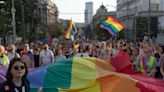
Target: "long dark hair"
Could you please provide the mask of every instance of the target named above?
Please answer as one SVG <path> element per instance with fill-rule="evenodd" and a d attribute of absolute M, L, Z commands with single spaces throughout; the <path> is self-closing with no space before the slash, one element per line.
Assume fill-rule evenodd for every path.
<path fill-rule="evenodd" d="M 14 63 L 18 62 L 22 62 L 20 63 L 24 64 L 25 68 L 25 73 L 22 78 L 22 80 L 26 80 L 27 79 L 28 69 L 25 63 L 26 62 L 24 62 L 19 58 L 13 58 L 10 62 L 6 75 L 6 79 L 10 81 L 12 81 L 13 77 L 12 72 L 11 74 L 11 70 L 12 68 Z"/>
<path fill-rule="evenodd" d="M 164 54 L 164 45 L 160 47 L 162 48 L 162 54 Z"/>

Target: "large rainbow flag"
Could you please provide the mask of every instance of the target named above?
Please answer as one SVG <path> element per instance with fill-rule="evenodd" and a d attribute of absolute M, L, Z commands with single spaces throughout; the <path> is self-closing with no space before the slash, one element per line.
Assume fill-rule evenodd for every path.
<path fill-rule="evenodd" d="M 73 23 L 72 18 L 70 21 L 68 30 L 66 31 L 65 38 L 70 40 L 74 40 L 74 36 L 77 32 L 77 30 L 74 24 Z"/>
<path fill-rule="evenodd" d="M 112 35 L 116 35 L 125 27 L 115 19 L 113 17 L 109 16 L 106 21 L 103 22 L 100 26 L 100 27 L 105 29 Z"/>
<path fill-rule="evenodd" d="M 145 75 L 139 74 L 128 74 L 117 72 L 116 73 L 116 68 L 111 64 L 100 59 L 92 58 L 73 58 L 65 61 L 54 64 L 43 68 L 39 68 L 34 71 L 31 71 L 29 75 L 29 79 L 31 84 L 31 92 L 36 92 L 39 87 L 43 87 L 43 92 L 162 92 L 163 89 L 164 91 L 164 81 L 154 79 Z"/>
<path fill-rule="evenodd" d="M 31 89 L 30 92 L 37 92 L 38 88 L 42 88 L 43 92 L 163 92 L 164 88 L 164 81 L 152 78 L 142 74 L 130 72 L 126 73 L 124 71 L 124 73 L 121 71 L 126 69 L 129 64 L 128 60 L 125 56 L 123 60 L 122 57 L 118 57 L 114 58 L 109 62 L 96 58 L 78 58 L 74 57 L 54 64 L 43 67 L 41 67 L 34 69 L 30 70 L 28 77 L 30 84 Z M 3 71 L 0 70 L 0 81 L 4 79 L 4 78 L 1 72 L 5 72 L 2 68 Z M 120 56 L 126 54 L 121 52 Z M 119 62 L 122 65 L 118 65 Z"/>

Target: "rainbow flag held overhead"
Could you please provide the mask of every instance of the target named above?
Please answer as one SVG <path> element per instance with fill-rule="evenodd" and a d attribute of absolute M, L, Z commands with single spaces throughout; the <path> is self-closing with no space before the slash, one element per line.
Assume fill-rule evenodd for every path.
<path fill-rule="evenodd" d="M 125 27 L 115 19 L 113 17 L 109 16 L 106 21 L 105 21 L 99 26 L 104 29 L 105 29 L 112 35 L 116 35 Z"/>
<path fill-rule="evenodd" d="M 74 40 L 74 36 L 77 32 L 77 30 L 74 24 L 73 23 L 72 18 L 70 21 L 68 30 L 66 31 L 65 38 L 69 40 Z"/>
<path fill-rule="evenodd" d="M 62 62 L 56 63 L 45 67 L 41 67 L 35 70 L 30 72 L 28 77 L 30 81 L 31 85 L 31 91 L 29 92 L 36 92 L 39 87 L 43 87 L 43 92 L 161 92 L 161 90 L 164 90 L 164 81 L 155 79 L 142 74 L 128 74 L 117 72 L 116 73 L 116 68 L 111 64 L 107 62 L 100 59 L 94 58 L 78 58 L 74 58 L 68 59 Z"/>
<path fill-rule="evenodd" d="M 31 86 L 30 92 L 37 92 L 38 89 L 42 88 L 43 92 L 163 92 L 164 88 L 164 81 L 162 80 L 155 79 L 146 75 L 137 73 L 129 73 L 121 72 L 121 71 L 125 70 L 128 65 L 129 67 L 129 62 L 127 57 L 122 57 L 127 53 L 120 52 L 118 56 L 114 59 L 113 60 L 108 62 L 97 58 L 87 57 L 89 58 L 79 58 L 75 57 L 68 59 L 65 60 L 61 62 L 57 62 L 53 64 L 47 66 L 36 68 L 30 71 L 28 75 L 28 77 L 30 84 L 30 88 Z M 0 68 L 0 77 L 0 81 L 5 79 L 4 73 L 4 69 Z"/>

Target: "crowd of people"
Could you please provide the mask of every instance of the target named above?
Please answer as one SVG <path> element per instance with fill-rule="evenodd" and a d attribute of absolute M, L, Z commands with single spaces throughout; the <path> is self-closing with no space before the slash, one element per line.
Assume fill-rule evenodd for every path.
<path fill-rule="evenodd" d="M 138 71 L 142 73 L 148 74 L 148 75 L 159 79 L 163 79 L 164 73 L 164 47 L 159 44 L 155 43 L 148 43 L 147 41 L 143 42 L 139 42 L 135 43 L 131 42 L 127 42 L 123 40 L 115 41 L 116 42 L 104 41 L 99 42 L 97 41 L 84 41 L 79 43 L 79 47 L 77 48 L 73 47 L 73 45 L 66 45 L 61 43 L 53 44 L 43 44 L 39 43 L 27 44 L 19 44 L 21 43 L 14 45 L 15 44 L 7 45 L 0 45 L 0 65 L 3 66 L 9 67 L 8 70 L 9 73 L 13 73 L 12 66 L 14 70 L 22 70 L 24 71 L 25 79 L 23 82 L 29 83 L 26 80 L 26 71 L 28 68 L 32 68 L 36 67 L 45 66 L 52 63 L 61 62 L 68 58 L 75 57 L 94 57 L 102 59 L 106 62 L 110 62 L 110 58 L 114 57 L 118 54 L 120 50 L 126 52 L 126 53 L 129 57 L 134 71 Z M 18 66 L 16 62 L 12 63 L 15 61 L 22 61 Z M 6 78 L 11 79 L 7 77 L 12 75 L 7 73 Z M 19 86 L 19 88 L 16 89 L 22 90 Z M 28 87 L 29 86 L 25 84 L 25 86 L 27 86 Z M 19 83 L 17 84 L 20 86 Z"/>
<path fill-rule="evenodd" d="M 122 50 L 126 52 L 129 56 L 131 62 L 133 66 L 134 71 L 139 71 L 143 73 L 146 73 L 155 77 L 162 77 L 161 74 L 156 75 L 157 71 L 159 74 L 160 68 L 163 67 L 164 58 L 163 51 L 163 47 L 158 44 L 145 42 L 131 43 L 133 42 L 125 42 L 124 40 L 120 40 L 116 42 L 104 41 L 100 42 L 96 41 L 84 42 L 78 43 L 80 44 L 78 48 L 74 48 L 73 45 L 64 45 L 60 43 L 56 44 L 42 44 L 38 43 L 32 44 L 20 44 L 12 45 L 14 44 L 2 46 L 0 46 L 1 53 L 0 54 L 0 64 L 3 66 L 8 66 L 12 58 L 21 58 L 21 60 L 25 62 L 28 68 L 32 68 L 36 67 L 43 66 L 57 62 L 61 62 L 66 59 L 72 57 L 94 57 L 104 59 L 105 61 L 109 61 L 110 59 L 111 58 L 116 56 L 120 50 Z M 161 68 L 161 72 L 163 69 Z"/>

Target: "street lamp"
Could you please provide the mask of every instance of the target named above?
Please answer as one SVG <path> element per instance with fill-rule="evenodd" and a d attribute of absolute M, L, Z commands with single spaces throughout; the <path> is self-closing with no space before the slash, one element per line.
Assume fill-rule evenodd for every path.
<path fill-rule="evenodd" d="M 149 4 L 148 17 L 148 40 L 150 43 L 150 30 L 151 32 L 150 26 L 151 20 L 150 13 L 150 9 L 151 1 L 149 0 Z"/>
<path fill-rule="evenodd" d="M 138 2 L 137 1 L 139 0 L 135 0 L 135 8 L 134 15 L 135 13 L 134 20 L 134 41 L 136 44 L 137 36 L 137 19 L 138 13 L 137 6 Z"/>
<path fill-rule="evenodd" d="M 13 42 L 15 45 L 16 41 L 16 26 L 15 23 L 16 25 L 15 21 L 16 23 L 15 18 L 15 14 L 16 10 L 14 6 L 14 0 L 12 0 L 12 6 L 11 10 L 12 14 L 12 21 L 13 33 Z"/>
<path fill-rule="evenodd" d="M 5 3 L 5 1 L 0 1 L 0 5 L 1 4 Z"/>
<path fill-rule="evenodd" d="M 3 8 L 3 4 L 5 4 L 5 1 L 0 1 L 0 14 L 3 13 L 1 9 Z"/>

